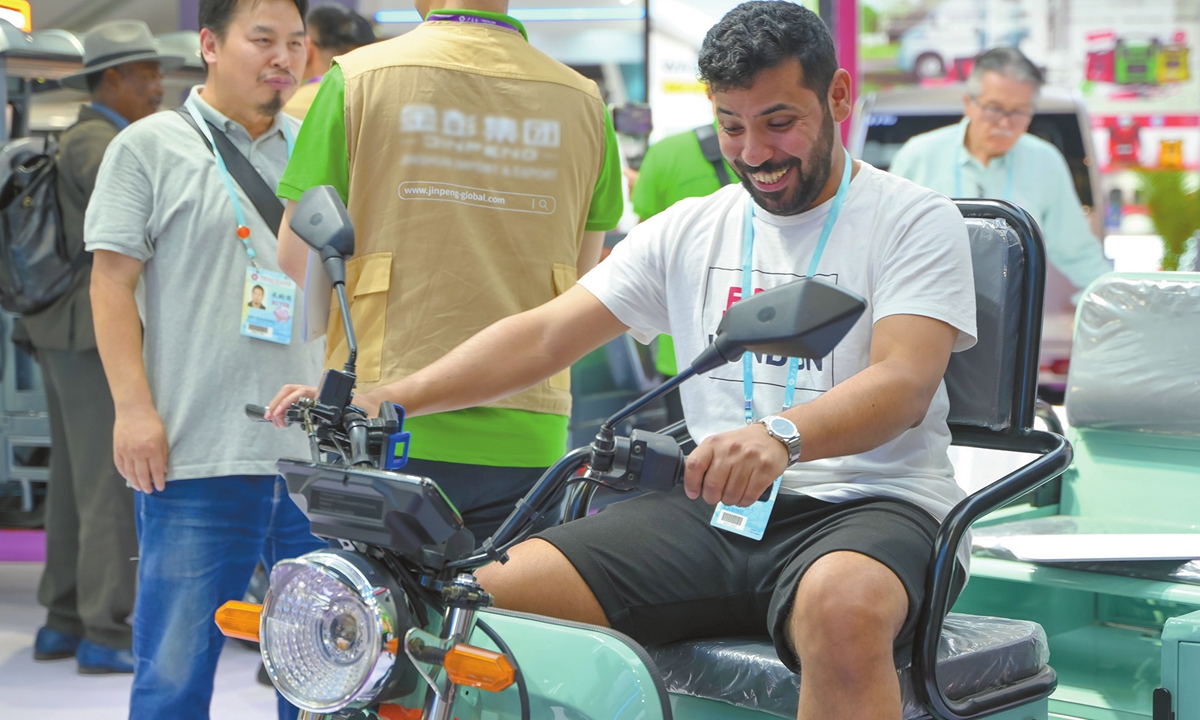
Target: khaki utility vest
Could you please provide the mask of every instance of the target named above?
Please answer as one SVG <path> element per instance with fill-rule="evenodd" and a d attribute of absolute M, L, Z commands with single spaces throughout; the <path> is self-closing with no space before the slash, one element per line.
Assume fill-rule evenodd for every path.
<path fill-rule="evenodd" d="M 359 344 L 358 377 L 361 392 L 404 377 L 424 367 L 497 320 L 539 306 L 567 290 L 576 281 L 576 264 L 595 184 L 605 162 L 605 110 L 595 83 L 531 47 L 518 33 L 481 24 L 441 21 L 425 23 L 401 37 L 362 48 L 337 59 L 345 78 L 345 116 L 349 157 L 349 213 L 356 229 L 356 253 L 347 265 L 347 289 Z M 557 414 L 570 413 L 569 370 L 492 406 Z M 328 327 L 327 366 L 340 368 L 348 352 L 335 302 Z"/>

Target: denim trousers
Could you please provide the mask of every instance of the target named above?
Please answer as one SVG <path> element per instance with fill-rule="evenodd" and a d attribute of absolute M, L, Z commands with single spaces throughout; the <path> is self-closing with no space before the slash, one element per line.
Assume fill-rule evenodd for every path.
<path fill-rule="evenodd" d="M 327 543 L 311 535 L 309 522 L 288 496 L 283 479 L 275 476 L 233 476 L 170 481 L 163 492 L 136 493 L 135 504 L 140 557 L 133 629 L 135 667 L 130 706 L 130 720 L 208 720 L 216 667 L 225 639 L 214 622 L 214 612 L 228 600 L 242 600 L 260 558 L 269 570 L 276 562 L 326 547 Z M 279 696 L 279 719 L 294 720 L 299 711 Z"/>

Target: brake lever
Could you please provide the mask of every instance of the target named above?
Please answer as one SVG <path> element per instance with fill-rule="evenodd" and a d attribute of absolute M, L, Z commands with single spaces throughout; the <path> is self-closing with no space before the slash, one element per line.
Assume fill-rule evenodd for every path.
<path fill-rule="evenodd" d="M 268 407 L 249 403 L 244 406 L 244 411 L 249 420 L 256 422 L 272 422 L 265 417 L 268 411 Z M 303 406 L 292 404 L 285 413 L 286 422 L 290 425 L 304 422 Z"/>
<path fill-rule="evenodd" d="M 244 408 L 244 412 L 249 419 L 255 422 L 270 422 L 265 416 L 268 410 L 265 406 L 247 403 Z"/>

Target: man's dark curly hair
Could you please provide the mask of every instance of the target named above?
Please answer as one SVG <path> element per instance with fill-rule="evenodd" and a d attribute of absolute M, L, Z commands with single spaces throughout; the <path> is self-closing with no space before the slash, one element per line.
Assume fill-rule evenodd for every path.
<path fill-rule="evenodd" d="M 754 76 L 761 71 L 773 68 L 792 58 L 798 59 L 802 69 L 804 86 L 816 94 L 822 105 L 826 104 L 828 90 L 838 66 L 833 39 L 824 22 L 812 11 L 787 0 L 757 0 L 739 5 L 723 17 L 706 35 L 699 54 L 700 79 L 711 92 L 748 88 L 752 85 Z"/>

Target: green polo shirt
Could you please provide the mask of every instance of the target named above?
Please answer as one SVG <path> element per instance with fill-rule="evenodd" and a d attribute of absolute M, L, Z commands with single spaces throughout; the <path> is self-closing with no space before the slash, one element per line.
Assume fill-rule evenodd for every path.
<path fill-rule="evenodd" d="M 551 465 L 566 451 L 569 418 L 563 415 L 508 409 L 479 407 L 406 419 L 406 429 L 412 433 L 410 456 L 418 459 L 502 467 L 543 467 Z M 345 79 L 336 63 L 325 75 L 297 138 L 292 158 L 278 185 L 277 195 L 288 200 L 299 200 L 305 190 L 320 185 L 332 185 L 347 202 L 350 176 L 345 119 Z M 585 231 L 607 231 L 615 228 L 623 212 L 619 155 L 611 117 L 605 112 L 605 165 L 600 168 L 585 225 Z M 468 14 L 497 19 L 525 32 L 520 22 L 509 16 L 477 11 L 453 10 L 453 14 Z"/>
<path fill-rule="evenodd" d="M 661 139 L 649 148 L 641 164 L 631 197 L 635 213 L 644 221 L 686 198 L 707 196 L 717 191 L 721 186 L 712 163 L 705 158 L 695 133 L 691 130 Z M 654 365 L 663 375 L 674 376 L 678 372 L 672 337 L 666 335 L 659 335 Z M 737 182 L 737 176 L 726 162 L 726 168 L 731 182 Z"/>

